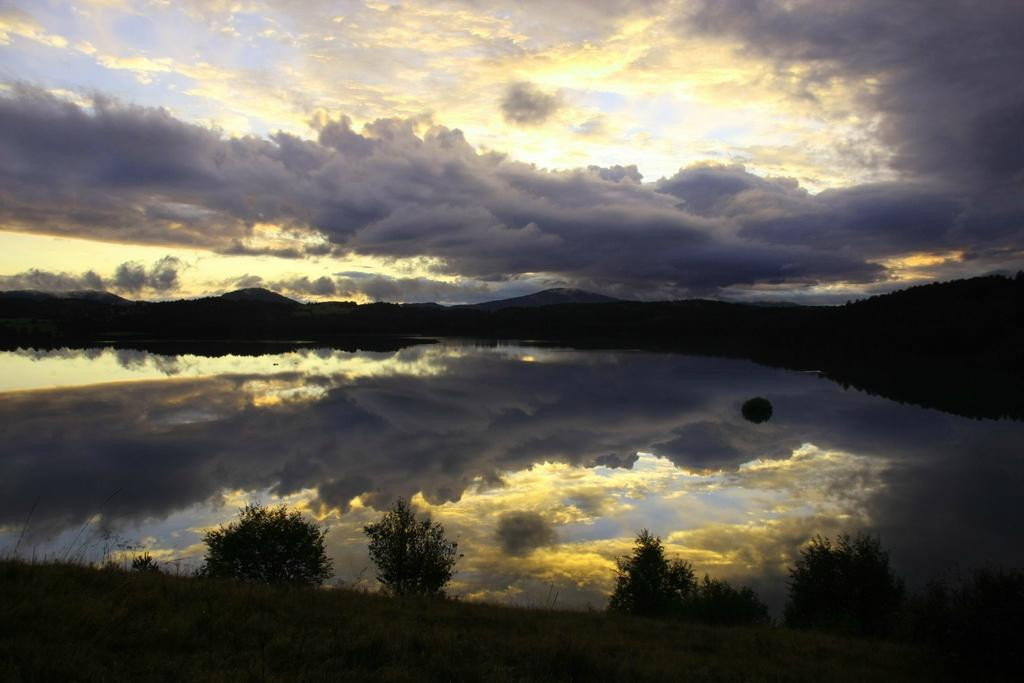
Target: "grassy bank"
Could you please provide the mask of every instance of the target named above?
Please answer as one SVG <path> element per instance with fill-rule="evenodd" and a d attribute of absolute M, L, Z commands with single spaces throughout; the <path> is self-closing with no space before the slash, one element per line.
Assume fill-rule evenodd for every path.
<path fill-rule="evenodd" d="M 923 653 L 895 645 L 772 628 L 716 628 L 593 613 L 521 609 L 456 602 L 406 601 L 346 590 L 289 589 L 76 566 L 2 561 L 0 565 L 0 680 L 220 680 L 532 680 L 867 681 L 934 680 L 938 675 Z"/>

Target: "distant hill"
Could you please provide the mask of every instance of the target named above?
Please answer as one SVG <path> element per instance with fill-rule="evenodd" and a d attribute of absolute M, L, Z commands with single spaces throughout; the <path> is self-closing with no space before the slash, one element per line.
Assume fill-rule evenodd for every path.
<path fill-rule="evenodd" d="M 0 296 L 0 344 L 9 349 L 31 345 L 49 347 L 122 340 L 224 340 L 245 341 L 330 340 L 352 335 L 433 336 L 542 340 L 596 348 L 652 348 L 750 359 L 775 366 L 817 370 L 832 380 L 898 399 L 973 417 L 1011 417 L 1024 420 L 1024 397 L 1018 384 L 1024 370 L 1024 276 L 989 276 L 920 286 L 839 306 L 765 306 L 702 300 L 647 302 L 625 301 L 577 290 L 553 289 L 528 296 L 468 306 L 331 303 L 301 303 L 264 289 L 244 289 L 221 296 L 190 300 L 130 303 L 112 295 L 93 293 L 79 299 L 38 293 L 8 293 Z"/>
<path fill-rule="evenodd" d="M 801 304 L 785 301 L 780 301 L 768 300 L 766 301 L 757 301 L 743 302 L 748 305 L 755 306 L 773 308 L 782 308 L 799 307 Z"/>
<path fill-rule="evenodd" d="M 243 301 L 273 303 L 277 303 L 298 304 L 299 302 L 272 291 L 262 288 L 245 288 L 223 294 L 219 298 L 224 300 L 233 301 Z"/>
<path fill-rule="evenodd" d="M 446 308 L 441 304 L 434 302 L 420 302 L 418 303 L 406 303 L 398 304 L 404 307 L 417 308 L 440 309 Z"/>
<path fill-rule="evenodd" d="M 578 289 L 564 288 L 552 288 L 528 295 L 468 305 L 466 307 L 492 311 L 510 308 L 532 308 L 551 305 L 572 304 L 613 303 L 622 300 Z"/>
<path fill-rule="evenodd" d="M 0 299 L 22 299 L 42 301 L 47 300 L 61 299 L 82 300 L 115 305 L 128 305 L 134 302 L 109 292 L 94 290 L 80 290 L 64 292 L 50 292 L 35 290 L 13 290 L 0 292 Z"/>

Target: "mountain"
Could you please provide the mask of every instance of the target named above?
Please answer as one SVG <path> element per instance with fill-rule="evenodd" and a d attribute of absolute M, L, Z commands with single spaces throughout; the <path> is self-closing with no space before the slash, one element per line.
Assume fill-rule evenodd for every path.
<path fill-rule="evenodd" d="M 35 290 L 12 290 L 10 291 L 0 292 L 0 298 L 7 299 L 17 299 L 42 301 L 60 299 L 84 300 L 113 305 L 128 305 L 134 302 L 109 292 L 94 290 L 82 290 L 63 292 L 50 292 Z"/>
<path fill-rule="evenodd" d="M 5 300 L 35 300 L 39 301 L 50 300 L 56 298 L 53 294 L 46 292 L 35 290 L 9 290 L 0 292 L 0 299 Z"/>
<path fill-rule="evenodd" d="M 82 300 L 86 300 L 115 305 L 128 305 L 133 303 L 133 302 L 120 296 L 106 291 L 88 290 L 70 291 L 54 295 L 60 298 L 66 298 Z"/>
<path fill-rule="evenodd" d="M 245 288 L 223 294 L 219 298 L 223 300 L 234 301 L 240 301 L 287 304 L 298 304 L 299 302 L 272 291 L 262 288 Z"/>
<path fill-rule="evenodd" d="M 798 307 L 802 305 L 797 303 L 787 301 L 767 300 L 762 300 L 758 301 L 754 301 L 742 302 L 748 305 L 753 306 L 772 308 L 787 308 Z"/>
<path fill-rule="evenodd" d="M 586 292 L 558 289 L 506 300 L 459 307 L 340 302 L 303 304 L 263 289 L 242 290 L 218 297 L 173 301 L 116 303 L 77 298 L 34 292 L 0 293 L 0 348 L 58 348 L 72 344 L 174 340 L 258 341 L 317 340 L 330 344 L 354 335 L 541 340 L 597 348 L 646 348 L 745 358 L 780 367 L 817 370 L 829 379 L 898 400 L 972 417 L 1024 419 L 1024 399 L 1019 380 L 1024 368 L 1024 272 L 1013 278 L 996 275 L 920 286 L 837 306 L 763 306 L 703 300 L 591 304 L 616 300 Z"/>
<path fill-rule="evenodd" d="M 492 311 L 510 308 L 534 308 L 544 306 L 563 304 L 587 304 L 620 302 L 620 299 L 576 289 L 566 288 L 552 288 L 529 295 L 468 305 L 466 307 Z"/>

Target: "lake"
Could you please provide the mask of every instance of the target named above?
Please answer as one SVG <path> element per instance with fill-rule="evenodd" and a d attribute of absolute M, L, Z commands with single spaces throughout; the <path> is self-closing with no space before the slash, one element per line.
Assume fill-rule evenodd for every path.
<path fill-rule="evenodd" d="M 337 581 L 370 588 L 375 581 L 361 528 L 399 495 L 443 524 L 464 554 L 450 589 L 456 596 L 512 604 L 603 608 L 615 574 L 615 558 L 629 552 L 636 532 L 645 527 L 663 538 L 669 555 L 688 559 L 697 571 L 753 586 L 776 611 L 784 600 L 786 568 L 809 537 L 864 530 L 879 534 L 896 570 L 915 588 L 928 578 L 982 566 L 1024 566 L 1024 545 L 1017 517 L 1024 483 L 1024 422 L 1004 420 L 972 420 L 844 388 L 814 373 L 773 369 L 747 361 L 636 351 L 601 351 L 445 340 L 381 352 L 299 347 L 258 355 L 237 355 L 227 350 L 169 354 L 109 348 L 0 352 L 0 552 L 31 558 L 119 559 L 143 550 L 182 573 L 201 563 L 203 530 L 231 520 L 245 502 L 286 503 L 317 517 L 326 528 Z M 741 404 L 758 395 L 772 402 L 773 417 L 759 425 L 743 418 Z"/>

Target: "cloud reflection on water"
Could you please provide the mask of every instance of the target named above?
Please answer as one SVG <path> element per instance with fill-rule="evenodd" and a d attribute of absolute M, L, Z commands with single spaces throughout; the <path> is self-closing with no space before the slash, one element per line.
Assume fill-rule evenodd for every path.
<path fill-rule="evenodd" d="M 360 527 L 396 496 L 412 497 L 458 536 L 465 552 L 454 587 L 463 595 L 540 603 L 555 585 L 562 604 L 600 603 L 611 582 L 614 556 L 627 551 L 634 531 L 647 526 L 700 571 L 752 581 L 777 602 L 785 565 L 810 534 L 860 528 L 880 530 L 898 568 L 923 577 L 956 563 L 1021 563 L 1012 503 L 1022 481 L 1019 458 L 1024 426 L 1011 422 L 974 421 L 898 404 L 840 387 L 811 375 L 764 368 L 748 362 L 661 354 L 439 344 L 386 353 L 303 350 L 271 356 L 175 357 L 112 350 L 2 353 L 6 393 L 0 393 L 0 542 L 15 535 L 37 496 L 28 542 L 53 546 L 97 512 L 99 503 L 116 490 L 97 523 L 143 540 L 166 555 L 195 553 L 201 529 L 227 519 L 248 497 L 286 498 L 323 518 L 340 578 L 370 577 Z M 773 419 L 759 426 L 744 420 L 738 407 L 756 394 L 771 398 Z"/>

